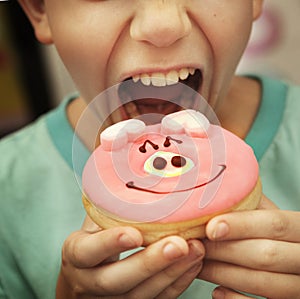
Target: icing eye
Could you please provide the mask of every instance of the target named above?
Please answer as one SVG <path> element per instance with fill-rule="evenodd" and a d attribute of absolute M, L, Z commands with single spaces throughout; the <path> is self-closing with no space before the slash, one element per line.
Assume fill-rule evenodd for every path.
<path fill-rule="evenodd" d="M 173 177 L 181 175 L 185 173 L 194 167 L 194 163 L 190 158 L 186 157 L 171 152 L 157 151 L 147 159 L 144 164 L 144 172 L 162 177 Z"/>

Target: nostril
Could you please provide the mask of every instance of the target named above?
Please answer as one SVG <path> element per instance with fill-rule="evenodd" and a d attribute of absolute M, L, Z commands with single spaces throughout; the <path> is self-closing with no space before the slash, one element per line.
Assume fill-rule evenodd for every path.
<path fill-rule="evenodd" d="M 164 158 L 160 157 L 156 157 L 153 161 L 153 167 L 156 169 L 161 170 L 165 168 L 167 164 L 167 162 Z"/>
<path fill-rule="evenodd" d="M 180 156 L 174 156 L 173 158 L 172 156 L 171 162 L 174 167 L 184 167 L 186 164 L 186 159 L 184 157 Z"/>

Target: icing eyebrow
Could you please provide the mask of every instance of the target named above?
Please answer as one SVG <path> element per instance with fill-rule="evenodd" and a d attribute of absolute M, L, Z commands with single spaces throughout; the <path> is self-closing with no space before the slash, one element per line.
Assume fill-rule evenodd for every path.
<path fill-rule="evenodd" d="M 146 147 L 147 143 L 149 143 L 152 147 L 152 148 L 156 150 L 160 147 L 158 145 L 153 143 L 152 141 L 148 140 L 146 140 L 143 145 L 139 147 L 139 151 L 142 153 L 146 153 L 147 152 Z"/>
<path fill-rule="evenodd" d="M 163 147 L 169 147 L 171 145 L 170 141 L 175 141 L 176 143 L 181 144 L 182 142 L 183 141 L 170 137 L 172 136 L 167 136 L 165 141 L 163 145 L 165 146 Z"/>

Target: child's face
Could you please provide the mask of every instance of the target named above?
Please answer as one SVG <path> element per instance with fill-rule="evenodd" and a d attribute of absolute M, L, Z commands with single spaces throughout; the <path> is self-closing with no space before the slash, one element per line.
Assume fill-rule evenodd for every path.
<path fill-rule="evenodd" d="M 253 20 L 259 13 L 262 0 L 146 0 L 91 0 L 45 0 L 46 19 L 50 29 L 46 38 L 42 35 L 45 30 L 39 35 L 40 40 L 54 41 L 60 55 L 85 100 L 90 101 L 103 90 L 132 76 L 159 73 L 163 78 L 167 74 L 178 77 L 177 71 L 184 69 L 200 69 L 201 75 L 196 78 L 199 84 L 198 90 L 213 107 L 224 98 L 238 62 L 244 50 L 249 37 Z"/>

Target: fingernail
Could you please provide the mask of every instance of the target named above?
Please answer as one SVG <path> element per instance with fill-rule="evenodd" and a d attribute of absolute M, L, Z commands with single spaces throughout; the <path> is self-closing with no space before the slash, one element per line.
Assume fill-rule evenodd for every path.
<path fill-rule="evenodd" d="M 189 243 L 189 251 L 190 253 L 193 257 L 198 258 L 203 257 L 204 253 L 199 247 L 192 243 Z"/>
<path fill-rule="evenodd" d="M 213 236 L 213 239 L 221 239 L 226 236 L 229 232 L 229 228 L 228 224 L 222 221 L 217 224 L 212 236 Z"/>
<path fill-rule="evenodd" d="M 163 254 L 169 259 L 174 260 L 172 259 L 177 259 L 183 256 L 184 254 L 182 250 L 176 245 L 172 243 L 168 243 L 164 246 L 163 250 Z"/>
<path fill-rule="evenodd" d="M 218 288 L 214 290 L 212 296 L 213 299 L 224 299 L 225 297 L 225 296 L 224 292 L 220 289 L 219 290 Z"/>

